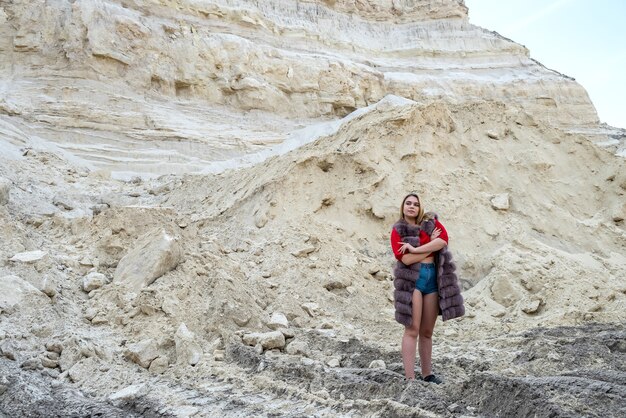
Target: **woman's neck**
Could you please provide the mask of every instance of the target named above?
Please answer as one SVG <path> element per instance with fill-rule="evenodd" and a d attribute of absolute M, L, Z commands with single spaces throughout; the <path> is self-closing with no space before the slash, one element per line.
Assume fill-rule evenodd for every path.
<path fill-rule="evenodd" d="M 413 225 L 417 225 L 417 218 L 406 217 L 404 218 L 407 223 Z"/>

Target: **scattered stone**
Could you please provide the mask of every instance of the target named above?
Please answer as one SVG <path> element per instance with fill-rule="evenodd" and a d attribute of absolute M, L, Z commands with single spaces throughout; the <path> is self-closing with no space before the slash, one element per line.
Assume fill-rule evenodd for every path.
<path fill-rule="evenodd" d="M 224 350 L 215 350 L 213 356 L 214 354 L 214 360 L 217 361 L 224 361 L 225 357 L 225 353 Z"/>
<path fill-rule="evenodd" d="M 310 317 L 314 317 L 318 315 L 319 313 L 319 305 L 315 303 L 305 303 L 301 305 L 301 307 Z"/>
<path fill-rule="evenodd" d="M 370 265 L 369 269 L 368 267 L 368 272 L 370 275 L 374 275 L 380 271 L 383 270 L 377 265 Z"/>
<path fill-rule="evenodd" d="M 334 324 L 331 322 L 327 321 L 323 321 L 319 326 L 319 329 L 334 329 Z"/>
<path fill-rule="evenodd" d="M 63 351 L 63 345 L 59 342 L 54 341 L 56 342 L 50 342 L 45 344 L 45 347 L 47 351 L 59 354 Z"/>
<path fill-rule="evenodd" d="M 259 212 L 254 215 L 254 222 L 256 227 L 258 228 L 262 228 L 266 225 L 269 220 L 269 219 L 266 212 L 262 211 L 263 212 Z"/>
<path fill-rule="evenodd" d="M 93 325 L 97 325 L 108 324 L 109 321 L 105 314 L 99 314 L 97 315 L 91 319 L 91 322 Z"/>
<path fill-rule="evenodd" d="M 55 296 L 57 292 L 52 282 L 48 277 L 49 276 L 44 276 L 43 280 L 40 287 L 40 291 L 46 295 L 51 298 Z"/>
<path fill-rule="evenodd" d="M 498 210 L 508 210 L 510 207 L 510 201 L 508 192 L 503 194 L 499 194 L 494 196 L 491 200 L 491 204 L 493 209 Z"/>
<path fill-rule="evenodd" d="M 32 358 L 25 360 L 20 366 L 22 369 L 27 370 L 37 370 L 42 368 L 42 365 L 40 360 L 36 358 Z"/>
<path fill-rule="evenodd" d="M 130 401 L 147 394 L 147 386 L 144 384 L 135 384 L 137 385 L 132 385 L 125 388 L 109 396 L 109 400 L 114 402 L 117 401 Z"/>
<path fill-rule="evenodd" d="M 463 412 L 464 408 L 460 405 L 456 403 L 451 403 L 447 408 L 449 412 L 457 414 Z"/>
<path fill-rule="evenodd" d="M 171 316 L 174 316 L 179 310 L 179 302 L 180 302 L 178 298 L 172 295 L 166 295 L 163 299 L 162 305 L 161 306 L 161 310 L 167 314 Z"/>
<path fill-rule="evenodd" d="M 493 312 L 491 314 L 492 317 L 498 318 L 502 317 L 506 315 L 506 311 L 504 308 L 501 308 L 497 309 Z"/>
<path fill-rule="evenodd" d="M 331 276 L 324 282 L 323 286 L 327 291 L 338 290 L 343 289 L 349 287 L 352 283 L 348 277 L 342 276 L 339 277 Z"/>
<path fill-rule="evenodd" d="M 167 183 L 155 187 L 151 189 L 147 192 L 152 195 L 159 195 L 165 193 L 169 193 L 171 190 L 171 184 Z"/>
<path fill-rule="evenodd" d="M 486 134 L 489 138 L 499 140 L 501 136 L 498 132 L 491 130 L 490 130 L 486 132 Z"/>
<path fill-rule="evenodd" d="M 94 263 L 89 257 L 85 256 L 79 261 L 79 265 L 81 266 L 92 267 L 94 266 Z"/>
<path fill-rule="evenodd" d="M 156 341 L 152 339 L 147 339 L 137 343 L 129 345 L 127 349 L 124 353 L 124 356 L 128 359 L 147 369 L 152 361 L 159 356 L 159 354 Z"/>
<path fill-rule="evenodd" d="M 541 304 L 541 301 L 537 299 L 533 299 L 535 300 L 527 300 L 521 303 L 521 310 L 526 313 L 528 314 L 532 314 L 537 312 L 538 311 Z"/>
<path fill-rule="evenodd" d="M 53 360 L 47 357 L 42 357 L 41 360 L 42 365 L 47 368 L 54 368 L 58 367 L 59 364 L 58 361 Z"/>
<path fill-rule="evenodd" d="M 292 341 L 286 348 L 286 352 L 291 355 L 298 355 L 309 356 L 309 344 L 303 341 Z"/>
<path fill-rule="evenodd" d="M 69 211 L 73 210 L 73 206 L 67 202 L 67 200 L 57 196 L 56 195 L 53 199 L 53 203 L 54 205 L 63 209 Z"/>
<path fill-rule="evenodd" d="M 288 328 L 289 324 L 288 320 L 285 315 L 279 312 L 274 312 L 276 313 L 273 313 L 268 323 L 267 322 L 268 327 L 274 330 L 281 328 Z"/>
<path fill-rule="evenodd" d="M 39 250 L 35 250 L 37 251 L 32 251 L 19 253 L 14 255 L 14 256 L 8 260 L 14 262 L 28 263 L 28 264 L 37 262 L 43 259 L 47 256 L 47 252 Z"/>
<path fill-rule="evenodd" d="M 333 368 L 340 367 L 340 359 L 335 357 L 329 359 L 326 363 L 328 366 Z"/>
<path fill-rule="evenodd" d="M 95 317 L 98 315 L 98 310 L 92 306 L 85 311 L 84 318 L 90 321 Z"/>
<path fill-rule="evenodd" d="M 54 368 L 45 368 L 42 373 L 46 376 L 47 376 L 53 379 L 57 379 L 60 374 L 60 372 L 58 369 Z M 52 386 L 57 382 L 52 382 L 51 385 Z"/>
<path fill-rule="evenodd" d="M 10 196 L 11 183 L 8 179 L 0 177 L 0 205 L 4 205 L 8 204 Z"/>
<path fill-rule="evenodd" d="M 286 339 L 289 338 L 294 338 L 295 336 L 295 332 L 293 329 L 289 328 L 279 328 L 278 331 L 279 331 L 284 335 Z"/>
<path fill-rule="evenodd" d="M 188 329 L 183 322 L 179 327 L 175 335 L 175 340 L 177 359 L 177 363 L 183 363 L 194 366 L 201 360 L 202 354 L 202 348 L 196 341 L 195 335 Z"/>
<path fill-rule="evenodd" d="M 313 252 L 317 249 L 314 245 L 309 245 L 295 251 L 291 252 L 292 255 L 296 257 L 304 257 Z"/>
<path fill-rule="evenodd" d="M 372 369 L 386 369 L 386 365 L 384 361 L 382 360 L 374 360 L 369 364 L 369 368 Z"/>
<path fill-rule="evenodd" d="M 160 374 L 164 373 L 167 369 L 169 364 L 167 358 L 163 356 L 160 356 L 156 358 L 150 363 L 149 370 L 149 371 L 155 374 Z"/>
<path fill-rule="evenodd" d="M 97 289 L 103 286 L 108 283 L 108 281 L 105 275 L 94 271 L 86 275 L 83 279 L 83 289 L 85 292 L 89 292 L 93 290 Z"/>
<path fill-rule="evenodd" d="M 114 282 L 127 284 L 131 289 L 138 292 L 144 287 L 149 285 L 168 271 L 173 270 L 178 264 L 181 259 L 182 253 L 177 239 L 163 230 L 159 230 L 145 235 L 140 238 L 134 248 L 125 255 L 119 262 L 114 274 Z"/>
<path fill-rule="evenodd" d="M 239 326 L 239 327 L 243 327 L 247 325 L 251 318 L 251 315 L 248 313 L 240 311 L 237 311 L 233 312 L 231 317 L 235 324 Z"/>
<path fill-rule="evenodd" d="M 243 335 L 243 341 L 246 345 L 255 346 L 258 344 L 260 344 L 262 348 L 267 350 L 270 349 L 277 348 L 281 349 L 285 347 L 286 342 L 283 333 L 279 331 L 271 331 L 273 332 L 261 333 L 251 333 Z"/>

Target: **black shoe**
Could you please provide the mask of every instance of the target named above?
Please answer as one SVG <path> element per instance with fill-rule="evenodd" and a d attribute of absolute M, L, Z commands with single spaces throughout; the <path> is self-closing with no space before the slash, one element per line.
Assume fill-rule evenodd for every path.
<path fill-rule="evenodd" d="M 431 383 L 440 384 L 444 382 L 438 377 L 433 374 L 432 374 L 423 378 L 424 381 L 427 382 Z"/>

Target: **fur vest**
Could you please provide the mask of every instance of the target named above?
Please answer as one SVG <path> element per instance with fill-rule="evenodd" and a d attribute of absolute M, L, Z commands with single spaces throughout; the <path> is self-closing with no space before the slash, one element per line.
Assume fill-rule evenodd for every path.
<path fill-rule="evenodd" d="M 436 267 L 440 314 L 444 321 L 462 316 L 466 314 L 456 272 L 456 265 L 453 260 L 451 253 L 447 246 L 435 253 L 435 263 Z M 398 260 L 394 272 L 394 288 L 395 320 L 406 326 L 410 326 L 412 322 L 412 297 L 415 286 L 420 273 L 420 263 L 406 265 Z M 421 229 L 430 236 L 435 227 L 436 214 L 427 213 L 423 222 L 419 226 L 409 224 L 402 219 L 393 226 L 402 238 L 403 242 L 407 242 L 416 247 L 420 245 L 419 236 Z"/>

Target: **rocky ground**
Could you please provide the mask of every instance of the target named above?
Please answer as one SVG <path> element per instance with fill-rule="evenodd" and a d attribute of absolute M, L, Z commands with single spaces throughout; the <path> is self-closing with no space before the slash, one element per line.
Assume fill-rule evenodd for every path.
<path fill-rule="evenodd" d="M 407 416 L 625 416 L 626 178 L 623 131 L 601 124 L 586 91 L 575 80 L 534 62 L 526 48 L 491 31 L 470 25 L 463 1 L 239 1 L 136 0 L 15 2 L 0 3 L 0 417 L 77 416 L 232 417 L 243 416 Z M 417 190 L 426 209 L 436 212 L 448 231 L 463 288 L 467 315 L 435 327 L 434 368 L 445 382 L 439 386 L 403 380 L 399 348 L 403 328 L 394 321 L 389 233 L 404 194 Z"/>
<path fill-rule="evenodd" d="M 151 180 L 136 178 L 122 181 L 104 178 L 32 144 L 2 158 L 3 204 L 0 208 L 2 237 L 0 344 L 0 410 L 7 416 L 465 416 L 620 416 L 626 411 L 624 302 L 626 298 L 623 220 L 619 220 L 626 186 L 622 160 L 581 137 L 519 123 L 515 111 L 496 117 L 498 105 L 483 104 L 481 129 L 470 126 L 476 107 L 426 106 L 390 98 L 355 117 L 347 118 L 335 133 L 251 167 L 206 176 L 165 176 Z M 399 349 L 402 327 L 393 321 L 388 233 L 403 191 L 417 186 L 448 228 L 464 285 L 468 314 L 461 319 L 436 325 L 434 367 L 446 382 L 439 386 L 403 380 Z M 502 154 L 510 175 L 497 177 Z M 427 157 L 444 152 L 447 161 Z M 424 155 L 412 153 L 418 143 Z"/>

